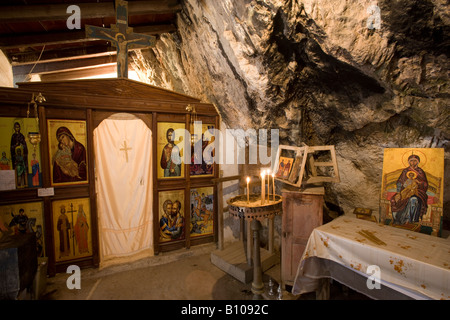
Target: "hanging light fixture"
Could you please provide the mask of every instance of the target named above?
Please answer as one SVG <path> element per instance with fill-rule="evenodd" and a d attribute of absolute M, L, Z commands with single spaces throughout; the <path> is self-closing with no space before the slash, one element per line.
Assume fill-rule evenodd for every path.
<path fill-rule="evenodd" d="M 30 110 L 30 105 L 33 105 L 34 107 L 35 118 L 38 132 L 28 132 L 28 138 L 29 142 L 33 145 L 34 149 L 34 152 L 36 152 L 36 148 L 37 144 L 39 144 L 41 140 L 41 135 L 39 131 L 39 125 L 38 108 L 38 104 L 40 104 L 46 101 L 45 97 L 40 93 L 36 96 L 35 96 L 33 92 L 31 100 L 28 104 L 27 114 L 27 118 L 29 118 Z"/>

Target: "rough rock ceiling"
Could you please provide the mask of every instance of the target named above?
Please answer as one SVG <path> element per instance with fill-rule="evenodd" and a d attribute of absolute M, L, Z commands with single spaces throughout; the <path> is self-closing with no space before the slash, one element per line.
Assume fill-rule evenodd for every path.
<path fill-rule="evenodd" d="M 114 0 L 79 0 L 75 1 L 57 0 L 7 0 L 0 3 L 0 48 L 11 62 L 16 82 L 25 80 L 30 71 L 34 74 L 40 74 L 42 79 L 50 80 L 56 77 L 60 79 L 69 79 L 79 75 L 85 76 L 90 74 L 114 72 L 116 60 L 116 50 L 109 42 L 102 40 L 86 39 L 84 25 L 103 26 L 108 28 L 115 23 L 115 5 Z M 158 36 L 164 33 L 170 33 L 176 30 L 176 14 L 182 9 L 178 0 L 145 0 L 137 1 L 129 0 L 129 26 L 134 28 L 134 32 Z M 69 29 L 67 25 L 68 18 L 72 15 L 72 11 L 67 12 L 67 8 L 74 3 L 80 8 L 80 29 Z"/>

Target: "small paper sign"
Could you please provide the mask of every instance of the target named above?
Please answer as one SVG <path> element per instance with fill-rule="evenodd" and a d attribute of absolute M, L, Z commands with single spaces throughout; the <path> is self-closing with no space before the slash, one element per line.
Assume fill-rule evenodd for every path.
<path fill-rule="evenodd" d="M 39 197 L 54 196 L 54 188 L 52 187 L 50 188 L 42 188 L 38 189 L 38 195 Z"/>
<path fill-rule="evenodd" d="M 12 190 L 16 189 L 15 176 L 15 170 L 0 170 L 0 190 Z"/>

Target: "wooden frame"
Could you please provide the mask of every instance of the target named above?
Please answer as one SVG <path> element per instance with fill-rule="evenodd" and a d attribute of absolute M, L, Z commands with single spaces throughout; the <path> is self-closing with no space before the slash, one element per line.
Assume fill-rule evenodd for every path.
<path fill-rule="evenodd" d="M 273 169 L 275 175 L 275 179 L 284 183 L 295 186 L 299 188 L 304 184 L 312 184 L 328 182 L 339 182 L 340 179 L 334 146 L 308 146 L 298 147 L 294 146 L 280 145 L 277 152 L 276 159 Z M 285 162 L 289 167 L 287 170 L 285 164 Z M 327 159 L 323 161 L 324 156 Z"/>
<path fill-rule="evenodd" d="M 311 171 L 311 175 L 306 182 L 307 184 L 320 183 L 327 182 L 336 183 L 340 182 L 340 177 L 336 157 L 335 148 L 332 144 L 327 146 L 307 146 L 308 157 L 308 161 L 309 167 Z M 319 159 L 324 154 L 325 156 L 325 160 Z M 315 158 L 316 155 L 318 158 Z"/>
<path fill-rule="evenodd" d="M 307 151 L 306 147 L 299 147 L 283 145 L 279 145 L 277 152 L 276 159 L 273 169 L 275 179 L 284 183 L 298 187 L 302 184 L 307 156 Z M 287 169 L 286 166 L 290 166 Z"/>
<path fill-rule="evenodd" d="M 216 109 L 212 104 L 202 103 L 195 98 L 128 79 L 90 79 L 86 80 L 36 82 L 20 83 L 18 88 L 0 88 L 0 117 L 19 118 L 27 118 L 27 104 L 33 94 L 41 93 L 47 100 L 38 106 L 39 128 L 42 138 L 38 146 L 40 150 L 40 163 L 41 185 L 37 188 L 25 188 L 0 191 L 0 205 L 42 201 L 45 229 L 45 249 L 48 259 L 48 274 L 53 275 L 59 272 L 66 272 L 68 265 L 75 264 L 81 267 L 98 267 L 100 261 L 99 246 L 98 219 L 96 197 L 96 191 L 93 161 L 94 152 L 93 141 L 93 131 L 103 119 L 112 114 L 125 112 L 138 116 L 149 126 L 153 134 L 153 144 L 152 163 L 157 164 L 161 157 L 157 153 L 157 122 L 183 123 L 185 128 L 189 128 L 191 114 L 186 109 L 187 104 L 194 105 L 199 119 L 207 123 L 213 123 L 218 130 L 221 123 Z M 49 151 L 51 143 L 47 120 L 75 121 L 86 123 L 86 151 L 88 155 L 88 174 L 85 183 L 54 184 L 50 172 L 53 154 Z M 54 244 L 55 238 L 53 232 L 56 225 L 52 218 L 59 211 L 54 212 L 53 202 L 79 198 L 89 199 L 90 219 L 90 230 L 92 238 L 92 251 L 90 256 L 75 257 L 66 260 L 57 258 Z M 218 175 L 219 164 L 215 164 L 212 176 L 202 175 L 191 178 L 189 174 L 189 164 L 184 164 L 184 177 L 157 179 L 157 166 L 153 164 L 153 197 L 154 253 L 172 250 L 213 241 L 217 241 L 217 214 L 214 215 L 214 233 L 193 238 L 187 233 L 184 240 L 159 243 L 159 226 L 157 202 L 159 191 L 184 189 L 186 226 L 189 226 L 189 190 L 213 185 L 212 179 Z M 217 212 L 217 190 L 214 186 L 214 213 Z M 42 190 L 50 192 L 41 196 L 37 192 Z"/>

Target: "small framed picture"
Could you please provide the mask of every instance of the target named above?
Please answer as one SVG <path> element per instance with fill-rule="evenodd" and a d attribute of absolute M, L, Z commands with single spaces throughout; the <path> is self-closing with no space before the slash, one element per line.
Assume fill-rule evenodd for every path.
<path fill-rule="evenodd" d="M 83 184 L 88 182 L 88 162 L 86 149 L 87 145 L 87 140 L 86 121 L 72 120 L 47 120 L 48 128 L 49 155 L 51 170 L 51 181 L 52 185 L 60 185 Z"/>
<path fill-rule="evenodd" d="M 274 167 L 273 171 L 274 173 L 274 178 L 285 183 L 299 187 L 301 186 L 302 180 L 303 175 L 307 157 L 307 152 L 305 147 L 299 147 L 280 145 L 278 150 Z"/>

